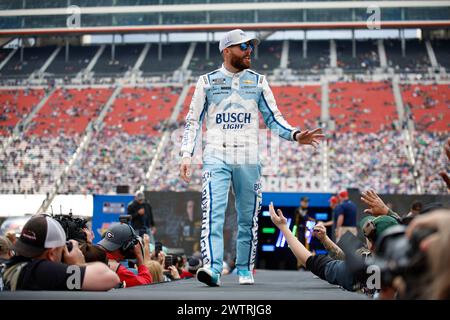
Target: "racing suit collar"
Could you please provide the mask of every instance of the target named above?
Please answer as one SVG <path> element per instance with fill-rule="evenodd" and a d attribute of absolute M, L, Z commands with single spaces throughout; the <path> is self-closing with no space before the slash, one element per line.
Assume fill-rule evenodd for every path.
<path fill-rule="evenodd" d="M 242 76 L 245 72 L 246 71 L 245 69 L 239 72 L 235 73 L 231 72 L 225 68 L 224 64 L 222 64 L 222 66 L 220 70 L 223 74 L 229 77 L 238 77 Z"/>

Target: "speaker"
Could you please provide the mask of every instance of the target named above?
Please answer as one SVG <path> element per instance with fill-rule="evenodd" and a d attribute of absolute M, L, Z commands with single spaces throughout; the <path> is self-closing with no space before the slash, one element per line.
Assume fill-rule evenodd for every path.
<path fill-rule="evenodd" d="M 118 185 L 120 186 L 116 186 L 116 193 L 119 194 L 129 194 L 129 189 L 131 188 L 127 185 Z"/>

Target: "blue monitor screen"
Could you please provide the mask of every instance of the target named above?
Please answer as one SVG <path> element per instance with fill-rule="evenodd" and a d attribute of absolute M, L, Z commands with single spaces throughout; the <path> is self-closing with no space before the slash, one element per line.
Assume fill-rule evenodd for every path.
<path fill-rule="evenodd" d="M 325 221 L 328 220 L 328 213 L 316 213 L 315 215 L 315 219 L 317 220 L 321 220 Z"/>

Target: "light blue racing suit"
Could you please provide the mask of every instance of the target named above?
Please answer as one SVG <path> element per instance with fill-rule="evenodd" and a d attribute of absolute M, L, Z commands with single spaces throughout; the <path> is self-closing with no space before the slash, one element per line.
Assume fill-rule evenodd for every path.
<path fill-rule="evenodd" d="M 236 251 L 236 266 L 238 270 L 253 270 L 257 249 L 258 215 L 262 198 L 261 193 L 261 169 L 258 154 L 259 111 L 263 116 L 266 125 L 284 139 L 293 141 L 293 136 L 298 129 L 292 127 L 284 120 L 278 109 L 272 92 L 265 77 L 251 70 L 247 69 L 235 74 L 228 71 L 223 65 L 222 68 L 202 76 L 198 80 L 186 119 L 186 124 L 181 149 L 183 157 L 193 157 L 196 143 L 201 143 L 201 128 L 203 120 L 206 119 L 206 142 L 203 153 L 202 192 L 202 215 L 201 248 L 204 265 L 211 268 L 215 273 L 221 273 L 223 266 L 223 228 L 230 184 L 235 194 L 238 224 Z"/>

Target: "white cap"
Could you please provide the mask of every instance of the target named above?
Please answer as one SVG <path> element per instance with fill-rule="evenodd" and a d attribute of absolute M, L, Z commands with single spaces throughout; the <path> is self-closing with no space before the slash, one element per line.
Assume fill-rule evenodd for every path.
<path fill-rule="evenodd" d="M 244 31 L 240 29 L 234 29 L 234 30 L 227 32 L 224 36 L 220 41 L 219 46 L 219 50 L 221 53 L 224 49 L 233 45 L 244 43 L 248 41 L 252 41 L 255 46 L 259 44 L 260 43 L 259 39 L 251 37 L 246 35 Z"/>

